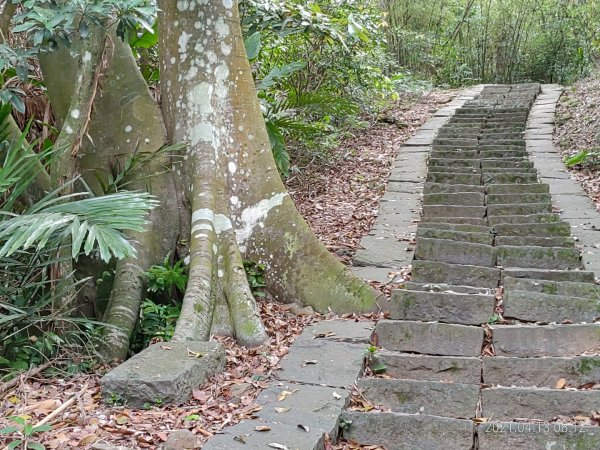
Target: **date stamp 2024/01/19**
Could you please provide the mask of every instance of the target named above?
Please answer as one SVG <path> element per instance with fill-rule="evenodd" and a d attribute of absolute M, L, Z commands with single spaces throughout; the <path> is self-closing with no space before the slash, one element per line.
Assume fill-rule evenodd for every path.
<path fill-rule="evenodd" d="M 579 433 L 584 431 L 584 426 L 582 425 L 571 424 L 556 422 L 488 422 L 480 425 L 485 433 Z"/>

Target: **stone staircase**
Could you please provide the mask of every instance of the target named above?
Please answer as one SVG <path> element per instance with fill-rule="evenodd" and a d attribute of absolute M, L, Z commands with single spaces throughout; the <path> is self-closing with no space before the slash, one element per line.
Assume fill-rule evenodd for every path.
<path fill-rule="evenodd" d="M 571 226 L 554 211 L 548 183 L 540 183 L 524 139 L 529 112 L 541 89 L 539 84 L 509 86 L 485 86 L 477 98 L 467 101 L 437 132 L 431 149 L 423 192 L 422 215 L 416 234 L 412 279 L 384 305 L 390 317 L 377 323 L 373 338 L 379 348 L 375 361 L 386 366 L 385 377 L 360 378 L 357 384 L 366 400 L 386 408 L 389 412 L 344 412 L 341 422 L 344 437 L 364 444 L 381 445 L 388 449 L 503 449 L 509 446 L 521 449 L 600 449 L 600 427 L 581 426 L 572 418 L 600 411 L 600 390 L 588 388 L 600 381 L 600 322 L 600 287 L 596 285 L 593 272 L 585 270 L 571 234 Z"/>

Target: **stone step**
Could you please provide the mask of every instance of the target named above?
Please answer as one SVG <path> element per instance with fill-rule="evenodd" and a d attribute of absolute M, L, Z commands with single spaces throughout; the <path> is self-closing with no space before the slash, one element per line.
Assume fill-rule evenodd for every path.
<path fill-rule="evenodd" d="M 541 203 L 527 203 L 521 204 L 514 202 L 516 203 L 500 204 L 488 204 L 487 209 L 488 216 L 505 216 L 526 215 L 550 213 L 552 212 L 552 204 L 547 202 Z"/>
<path fill-rule="evenodd" d="M 525 130 L 525 123 L 522 121 L 491 121 L 484 123 L 480 128 L 485 131 L 487 130 L 502 129 L 516 129 Z"/>
<path fill-rule="evenodd" d="M 547 269 L 556 269 L 561 270 L 582 268 L 580 251 L 576 248 L 554 247 L 520 246 L 497 246 L 497 265 L 505 267 L 529 267 Z"/>
<path fill-rule="evenodd" d="M 562 221 L 558 221 L 551 223 L 540 223 L 506 224 L 496 224 L 493 228 L 498 236 L 535 236 L 542 237 L 546 236 L 569 237 L 571 234 L 571 228 L 569 223 Z"/>
<path fill-rule="evenodd" d="M 438 131 L 435 138 L 442 139 L 447 139 L 445 138 L 454 139 L 478 139 L 480 133 L 480 129 L 471 129 L 473 130 L 463 129 L 443 128 Z"/>
<path fill-rule="evenodd" d="M 419 225 L 418 230 L 429 229 L 433 229 L 453 231 L 460 232 L 477 233 L 492 234 L 492 228 L 487 226 L 474 225 L 466 224 L 458 224 L 439 222 L 426 222 Z"/>
<path fill-rule="evenodd" d="M 423 189 L 424 195 L 438 193 L 483 193 L 485 189 L 484 186 L 478 185 L 466 185 L 460 184 L 450 185 L 442 183 L 434 183 L 426 182 Z"/>
<path fill-rule="evenodd" d="M 585 426 L 556 422 L 550 423 L 528 422 L 500 422 L 492 421 L 477 426 L 478 444 L 477 450 L 535 449 L 600 449 L 600 426 Z"/>
<path fill-rule="evenodd" d="M 559 416 L 587 416 L 600 409 L 600 390 L 574 391 L 535 388 L 497 387 L 498 388 L 483 389 L 481 393 L 483 410 L 481 414 L 485 417 L 492 417 L 496 420 L 534 419 L 550 421 Z"/>
<path fill-rule="evenodd" d="M 600 378 L 600 356 L 551 357 L 529 358 L 516 358 L 496 356 L 483 358 L 483 373 L 482 377 L 485 384 L 523 387 L 535 387 L 555 388 L 560 380 L 564 379 L 567 387 L 573 387 L 577 388 L 588 383 L 597 383 Z M 398 373 L 409 373 L 412 366 L 405 363 L 408 367 L 403 370 L 399 368 Z M 467 374 L 467 362 L 463 366 L 458 366 L 459 360 L 456 366 L 462 368 L 461 374 Z M 418 371 L 414 374 L 425 375 Z M 392 357 L 390 361 L 395 361 Z"/>
<path fill-rule="evenodd" d="M 487 288 L 497 288 L 500 278 L 500 269 L 494 268 L 469 265 L 450 264 L 441 262 L 414 260 L 412 264 L 412 281 L 419 283 L 439 283 L 455 285 L 460 285 L 479 286 Z"/>
<path fill-rule="evenodd" d="M 453 147 L 444 148 L 434 147 L 430 153 L 430 158 L 443 159 L 461 159 L 459 160 L 471 159 L 479 162 L 479 155 L 476 149 L 457 149 Z"/>
<path fill-rule="evenodd" d="M 512 195 L 517 194 L 526 194 L 545 193 L 549 193 L 549 185 L 544 183 L 518 184 L 500 184 L 496 183 L 485 186 L 485 190 L 488 195 L 497 195 L 508 194 Z"/>
<path fill-rule="evenodd" d="M 492 325 L 495 354 L 501 356 L 524 357 L 559 356 L 577 356 L 585 353 L 596 354 L 600 351 L 600 324 L 562 324 L 558 325 Z"/>
<path fill-rule="evenodd" d="M 437 222 L 441 221 L 445 222 L 449 224 L 466 224 L 482 226 L 487 226 L 487 219 L 482 218 L 464 217 L 448 217 L 443 216 L 439 217 L 421 217 L 421 223 L 433 222 L 437 223 Z"/>
<path fill-rule="evenodd" d="M 477 146 L 477 139 L 453 138 L 435 138 L 433 141 L 433 145 L 448 145 L 457 147 L 468 146 Z"/>
<path fill-rule="evenodd" d="M 481 175 L 482 171 L 479 167 L 474 168 L 464 167 L 450 167 L 436 166 L 434 167 L 430 167 L 429 170 L 430 172 L 445 173 L 459 173 L 476 174 Z M 472 161 L 478 161 L 473 159 Z"/>
<path fill-rule="evenodd" d="M 394 319 L 417 321 L 436 321 L 444 323 L 456 323 L 466 325 L 478 325 L 487 322 L 494 313 L 495 301 L 495 295 L 465 294 L 440 292 L 414 291 L 403 289 L 393 290 L 390 302 L 381 302 L 379 306 L 389 313 L 389 318 Z"/>
<path fill-rule="evenodd" d="M 475 357 L 480 355 L 483 342 L 483 329 L 479 327 L 451 324 L 418 322 L 411 321 L 380 320 L 375 327 L 374 340 L 378 346 L 390 351 L 446 356 L 470 356 Z"/>
<path fill-rule="evenodd" d="M 427 238 L 451 240 L 458 241 L 491 245 L 493 244 L 494 236 L 490 233 L 479 233 L 444 230 L 432 228 L 425 228 L 419 227 L 417 233 L 417 237 L 422 238 Z"/>
<path fill-rule="evenodd" d="M 533 236 L 496 236 L 495 243 L 498 246 L 530 246 L 553 247 L 562 247 L 569 248 L 574 246 L 574 240 L 572 237 L 562 236 L 547 237 Z"/>
<path fill-rule="evenodd" d="M 485 143 L 489 141 L 496 142 L 508 141 L 513 142 L 521 142 L 523 139 L 523 131 L 502 131 L 495 129 L 487 130 L 482 130 L 480 138 L 480 143 Z"/>
<path fill-rule="evenodd" d="M 459 206 L 440 204 L 424 204 L 422 208 L 423 217 L 438 217 L 442 216 L 447 217 L 464 217 L 483 218 L 485 215 L 487 210 L 485 206 Z"/>
<path fill-rule="evenodd" d="M 529 322 L 561 323 L 567 321 L 574 323 L 590 323 L 600 317 L 600 301 L 596 299 L 542 293 L 538 292 L 511 289 L 504 292 L 503 300 L 504 312 L 503 316 L 507 319 L 514 319 Z"/>
<path fill-rule="evenodd" d="M 435 167 L 460 167 L 472 169 L 476 168 L 480 168 L 480 162 L 476 159 L 467 159 L 445 158 L 429 158 L 428 164 L 430 168 Z"/>
<path fill-rule="evenodd" d="M 423 199 L 423 205 L 445 205 L 468 206 L 484 206 L 485 193 L 481 192 L 459 192 L 457 193 L 448 193 L 424 194 Z"/>
<path fill-rule="evenodd" d="M 593 272 L 580 270 L 571 270 L 567 271 L 538 269 L 532 268 L 506 268 L 502 270 L 502 283 L 505 283 L 507 278 L 517 278 L 558 281 L 563 282 L 563 281 L 579 283 L 595 283 L 595 277 Z"/>
<path fill-rule="evenodd" d="M 416 243 L 415 254 L 415 258 L 421 260 L 426 260 L 456 264 L 471 264 L 488 267 L 494 267 L 496 264 L 496 249 L 489 245 L 460 242 L 443 239 L 418 238 Z"/>
<path fill-rule="evenodd" d="M 454 383 L 481 384 L 481 360 L 477 357 L 434 356 L 391 352 L 383 350 L 376 353 L 371 363 L 371 367 L 385 367 L 385 375 L 393 378 Z M 600 374 L 600 367 L 596 372 Z"/>
<path fill-rule="evenodd" d="M 496 291 L 495 289 L 463 285 L 453 285 L 441 283 L 418 283 L 409 281 L 404 283 L 404 288 L 408 290 L 435 292 L 441 292 L 465 294 L 495 295 Z"/>
<path fill-rule="evenodd" d="M 488 217 L 489 224 L 495 228 L 500 224 L 544 224 L 555 223 L 560 221 L 560 216 L 554 213 L 547 213 L 545 214 L 517 215 L 509 216 L 508 215 L 502 216 L 496 216 Z"/>
<path fill-rule="evenodd" d="M 484 168 L 480 171 L 484 174 L 510 173 L 514 173 L 516 169 L 519 173 L 523 173 L 538 174 L 537 169 L 530 167 L 521 167 L 515 168 L 496 168 L 490 167 Z"/>
<path fill-rule="evenodd" d="M 538 279 L 520 278 L 505 276 L 503 279 L 503 285 L 506 290 L 517 290 L 544 293 L 554 295 L 579 297 L 600 300 L 600 286 L 594 283 L 587 283 Z"/>
<path fill-rule="evenodd" d="M 537 173 L 522 173 L 515 172 L 511 173 L 500 173 L 496 174 L 488 173 L 484 174 L 482 178 L 485 184 L 520 184 L 535 183 L 537 180 Z"/>
<path fill-rule="evenodd" d="M 522 152 L 528 155 L 526 149 L 524 141 L 517 144 L 510 144 L 498 142 L 479 142 L 478 149 L 481 153 L 493 152 L 494 151 L 511 153 L 509 152 Z"/>
<path fill-rule="evenodd" d="M 523 149 L 520 150 L 516 149 L 512 150 L 504 149 L 494 149 L 496 150 L 481 148 L 479 150 L 479 158 L 482 160 L 489 159 L 508 158 L 512 159 L 517 158 L 524 159 L 528 157 L 528 153 Z"/>
<path fill-rule="evenodd" d="M 481 159 L 481 166 L 483 169 L 494 168 L 530 168 L 534 167 L 533 162 L 523 157 L 517 157 L 513 158 L 491 159 Z"/>
<path fill-rule="evenodd" d="M 464 184 L 481 185 L 481 174 L 477 173 L 476 174 L 470 173 L 450 173 L 436 172 L 428 171 L 426 181 L 429 182 L 439 183 L 454 184 Z"/>
<path fill-rule="evenodd" d="M 468 419 L 474 417 L 479 397 L 480 390 L 479 385 L 456 383 L 444 383 L 428 381 L 406 380 L 371 378 L 363 378 L 356 382 L 362 396 L 372 403 L 388 408 L 393 412 L 412 414 L 438 415 L 447 417 Z"/>
<path fill-rule="evenodd" d="M 537 203 L 551 203 L 552 199 L 550 193 L 528 193 L 524 194 L 488 194 L 486 198 L 486 202 L 488 205 L 503 204 L 518 203 L 516 204 Z"/>
<path fill-rule="evenodd" d="M 341 420 L 344 425 L 342 429 L 342 435 L 344 439 L 354 441 L 364 445 L 382 446 L 387 450 L 429 449 L 433 450 L 450 449 L 472 449 L 474 438 L 474 426 L 472 421 L 435 416 L 402 414 L 390 412 L 365 413 L 356 411 L 345 411 L 342 416 Z"/>

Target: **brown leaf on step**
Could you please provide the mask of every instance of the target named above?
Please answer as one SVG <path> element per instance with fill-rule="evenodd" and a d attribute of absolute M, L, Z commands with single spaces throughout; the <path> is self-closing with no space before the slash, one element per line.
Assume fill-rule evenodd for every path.
<path fill-rule="evenodd" d="M 271 427 L 269 426 L 264 425 L 260 425 L 255 427 L 255 431 L 262 432 L 266 432 L 271 430 Z"/>
<path fill-rule="evenodd" d="M 286 407 L 275 407 L 274 410 L 278 413 L 283 413 L 287 412 L 292 408 Z"/>
<path fill-rule="evenodd" d="M 249 434 L 242 434 L 234 437 L 234 440 L 237 441 L 241 442 L 245 444 L 247 442 L 247 438 L 251 435 Z"/>
<path fill-rule="evenodd" d="M 160 348 L 164 350 L 172 350 L 172 347 L 167 345 L 161 345 L 161 347 Z"/>
<path fill-rule="evenodd" d="M 77 447 L 84 447 L 91 444 L 95 442 L 98 438 L 99 437 L 94 434 L 89 434 L 81 439 L 77 444 Z"/>
<path fill-rule="evenodd" d="M 278 401 L 282 401 L 286 399 L 293 394 L 292 393 L 292 392 L 284 390 L 278 395 L 277 399 Z"/>
<path fill-rule="evenodd" d="M 304 360 L 302 367 L 304 367 L 308 365 L 314 365 L 318 363 L 318 360 Z"/>
<path fill-rule="evenodd" d="M 563 389 L 566 385 L 566 380 L 563 378 L 562 378 L 558 380 L 555 385 L 555 389 Z"/>
<path fill-rule="evenodd" d="M 314 339 L 324 338 L 334 336 L 337 334 L 333 332 L 326 332 L 324 333 L 318 333 L 313 336 L 313 340 Z"/>
<path fill-rule="evenodd" d="M 268 447 L 274 448 L 280 450 L 288 450 L 290 449 L 286 446 L 282 444 L 276 443 L 270 443 L 269 442 Z"/>
<path fill-rule="evenodd" d="M 298 424 L 298 428 L 299 428 L 305 431 L 305 432 L 309 432 L 310 430 L 308 426 L 302 424 Z"/>
<path fill-rule="evenodd" d="M 474 423 L 478 424 L 487 423 L 489 420 L 489 418 L 481 417 L 477 417 L 472 419 Z"/>
<path fill-rule="evenodd" d="M 334 391 L 332 394 L 333 398 L 337 400 L 341 399 L 342 397 L 341 395 Z"/>

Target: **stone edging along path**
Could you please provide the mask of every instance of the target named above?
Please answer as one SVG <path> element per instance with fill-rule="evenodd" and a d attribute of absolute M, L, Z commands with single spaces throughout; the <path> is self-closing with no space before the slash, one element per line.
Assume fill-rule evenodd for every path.
<path fill-rule="evenodd" d="M 600 356 L 599 291 L 592 272 L 599 264 L 594 240 L 600 216 L 568 177 L 551 145 L 554 106 L 560 94 L 559 87 L 532 84 L 512 86 L 484 85 L 468 91 L 439 112 L 401 149 L 373 232 L 363 240 L 365 250 L 357 253 L 358 273 L 367 278 L 386 282 L 388 273 L 413 262 L 412 280 L 382 305 L 390 317 L 375 324 L 337 321 L 322 322 L 306 329 L 284 359 L 279 377 L 259 398 L 263 406 L 258 420 L 241 422 L 208 441 L 204 449 L 322 449 L 324 432 L 335 437 L 341 424 L 344 437 L 366 444 L 384 446 L 388 449 L 491 449 L 600 448 L 600 427 L 582 426 L 572 419 L 600 410 L 600 391 L 585 388 L 600 381 Z M 372 338 L 380 348 L 376 360 L 387 367 L 385 377 L 362 377 L 365 352 Z M 384 407 L 387 412 L 345 411 L 354 381 L 367 401 Z M 407 243 L 397 238 L 416 233 L 416 249 L 407 252 Z M 583 261 L 571 235 L 571 230 L 583 247 Z M 260 424 L 271 428 L 268 432 L 255 431 Z M 416 227 L 422 195 L 422 217 Z"/>

